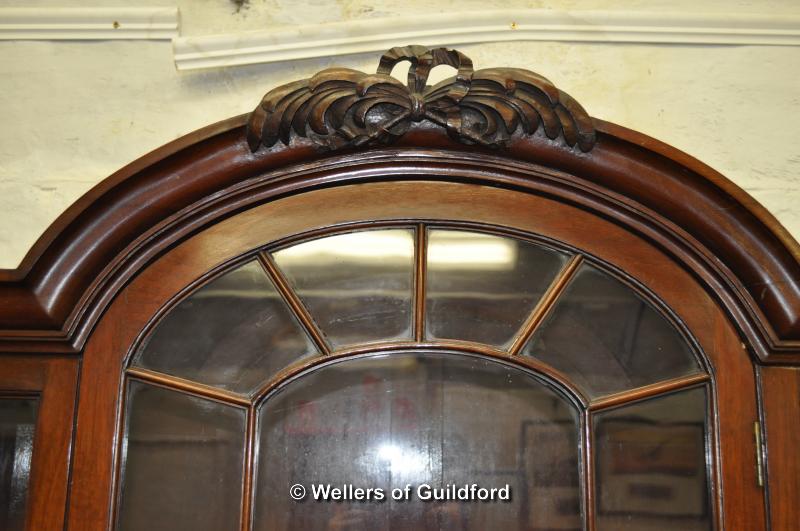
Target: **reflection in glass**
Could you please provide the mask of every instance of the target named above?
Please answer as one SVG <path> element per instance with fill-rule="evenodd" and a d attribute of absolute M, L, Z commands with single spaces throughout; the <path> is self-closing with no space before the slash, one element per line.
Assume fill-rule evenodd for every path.
<path fill-rule="evenodd" d="M 565 255 L 525 241 L 485 234 L 450 230 L 431 230 L 428 237 L 427 270 L 426 327 L 427 335 L 434 338 L 473 341 L 506 348 L 566 261 Z"/>
<path fill-rule="evenodd" d="M 0 398 L 0 529 L 7 531 L 23 531 L 25 527 L 26 507 L 31 469 L 31 462 L 38 405 L 37 399 L 13 398 Z"/>
<path fill-rule="evenodd" d="M 579 423 L 577 413 L 564 398 L 525 371 L 491 360 L 459 354 L 425 352 L 376 355 L 337 362 L 315 370 L 277 390 L 259 409 L 259 452 L 256 477 L 254 531 L 375 529 L 410 530 L 467 530 L 578 529 L 582 528 L 579 476 Z M 510 487 L 511 501 L 490 503 L 420 502 L 414 494 L 409 501 L 394 501 L 388 497 L 392 488 L 427 484 L 435 488 L 475 483 L 484 487 Z M 293 502 L 286 493 L 295 482 L 304 484 L 312 496 L 311 484 L 383 488 L 388 500 L 333 503 Z"/>
<path fill-rule="evenodd" d="M 274 253 L 274 260 L 286 276 L 320 328 L 334 347 L 385 340 L 412 339 L 412 301 L 414 258 L 414 239 L 412 230 L 394 229 L 365 231 L 335 235 L 298 244 Z"/>
<path fill-rule="evenodd" d="M 707 406 L 705 388 L 698 388 L 596 414 L 595 421 L 596 474 L 598 494 L 597 513 L 597 531 L 638 531 L 642 530 L 677 531 L 706 531 L 712 528 L 709 498 L 705 435 Z"/>
<path fill-rule="evenodd" d="M 171 310 L 159 324 L 134 362 L 138 366 L 246 394 L 255 391 L 261 383 L 293 361 L 315 353 L 315 348 L 290 311 L 260 265 L 254 261 L 219 277 L 196 291 Z"/>
<path fill-rule="evenodd" d="M 524 348 L 523 353 L 545 362 L 567 375 L 593 397 L 609 394 L 699 372 L 699 368 L 689 346 L 676 329 L 656 310 L 629 287 L 601 270 L 584 263 L 559 299 L 548 317 Z"/>
<path fill-rule="evenodd" d="M 123 472 L 118 529 L 124 531 L 233 531 L 239 528 L 245 423 L 245 410 L 133 381 L 129 385 L 127 427 L 123 447 Z"/>

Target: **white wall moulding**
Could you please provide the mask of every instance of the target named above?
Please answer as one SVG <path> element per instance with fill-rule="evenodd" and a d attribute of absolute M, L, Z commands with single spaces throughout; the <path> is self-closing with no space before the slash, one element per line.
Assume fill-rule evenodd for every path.
<path fill-rule="evenodd" d="M 299 28 L 245 32 L 236 34 L 178 38 L 173 41 L 176 67 L 182 70 L 273 62 L 356 53 L 382 51 L 401 44 L 416 44 L 435 46 L 501 41 L 524 40 L 696 44 L 800 46 L 800 16 L 779 16 L 720 14 L 697 15 L 660 12 L 579 11 L 531 10 L 501 10 L 419 15 L 303 26 Z"/>
<path fill-rule="evenodd" d="M 178 36 L 179 16 L 177 7 L 104 7 L 100 8 L 86 7 L 73 8 L 65 7 L 37 7 L 35 8 L 0 8 L 0 40 L 121 40 L 128 39 L 151 40 L 167 40 Z"/>

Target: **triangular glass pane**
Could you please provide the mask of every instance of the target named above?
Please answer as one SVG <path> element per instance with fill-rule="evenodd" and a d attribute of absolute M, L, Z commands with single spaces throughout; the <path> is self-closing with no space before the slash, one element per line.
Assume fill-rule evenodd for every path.
<path fill-rule="evenodd" d="M 482 343 L 499 347 L 507 347 L 566 261 L 566 255 L 526 241 L 481 233 L 451 230 L 430 230 L 428 236 L 426 294 L 426 334 L 429 338 L 452 339 Z"/>
<path fill-rule="evenodd" d="M 315 348 L 258 262 L 250 262 L 213 280 L 193 293 L 166 314 L 133 362 L 137 366 L 249 395 L 274 374 L 292 362 L 316 353 Z"/>
<path fill-rule="evenodd" d="M 610 275 L 588 264 L 583 263 L 547 318 L 523 350 L 523 354 L 537 358 L 569 376 L 593 398 L 699 372 L 701 371 L 689 345 L 674 326 L 631 288 Z"/>
<path fill-rule="evenodd" d="M 334 349 L 344 346 L 381 341 L 412 339 L 414 248 L 414 232 L 409 229 L 391 229 L 387 230 L 372 230 L 341 234 L 304 242 L 275 252 L 272 257 Z"/>

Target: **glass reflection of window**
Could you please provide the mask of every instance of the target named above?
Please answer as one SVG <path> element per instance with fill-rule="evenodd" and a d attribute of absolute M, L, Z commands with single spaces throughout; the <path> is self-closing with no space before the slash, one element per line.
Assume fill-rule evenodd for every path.
<path fill-rule="evenodd" d="M 428 237 L 427 270 L 426 330 L 431 338 L 455 339 L 482 343 L 503 348 L 508 347 L 526 319 L 566 261 L 565 255 L 528 242 L 493 235 L 451 230 L 430 230 Z"/>
<path fill-rule="evenodd" d="M 585 526 L 585 492 L 594 491 L 597 530 L 616 529 L 710 529 L 711 521 L 708 448 L 706 387 L 710 381 L 685 336 L 644 291 L 634 289 L 588 257 L 547 244 L 496 233 L 420 224 L 335 233 L 265 250 L 189 291 L 148 333 L 129 366 L 118 529 L 160 529 L 148 521 L 159 518 L 171 529 L 233 529 L 252 519 L 254 529 L 328 529 L 358 521 L 372 528 L 431 529 L 541 528 L 574 530 Z M 504 478 L 520 497 L 498 512 L 494 507 L 405 506 L 390 502 L 366 516 L 339 504 L 322 507 L 294 503 L 284 494 L 292 484 L 316 479 L 332 482 L 393 485 L 425 481 L 484 482 L 482 478 Z M 681 461 L 689 476 L 668 472 L 662 460 L 622 459 L 619 448 L 629 455 L 692 454 Z M 651 496 L 672 507 L 643 512 L 635 500 Z M 669 410 L 676 409 L 692 417 L 681 425 Z M 359 355 L 329 364 L 326 356 Z M 314 367 L 288 383 L 281 382 L 309 367 Z"/>
<path fill-rule="evenodd" d="M 414 238 L 412 230 L 394 229 L 347 233 L 304 242 L 273 253 L 274 260 L 319 327 L 335 348 L 385 340 L 412 339 L 412 310 L 414 271 Z"/>

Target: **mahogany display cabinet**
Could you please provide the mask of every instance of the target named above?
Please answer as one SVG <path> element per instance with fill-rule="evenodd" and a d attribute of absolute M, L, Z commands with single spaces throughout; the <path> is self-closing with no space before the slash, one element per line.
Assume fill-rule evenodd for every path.
<path fill-rule="evenodd" d="M 270 91 L 252 113 L 212 125 L 154 151 L 104 180 L 56 220 L 16 269 L 0 272 L 0 528 L 10 531 L 192 530 L 197 531 L 346 530 L 797 530 L 800 475 L 800 247 L 764 208 L 729 180 L 687 155 L 639 133 L 590 117 L 576 101 L 537 73 L 513 68 L 477 69 L 460 51 L 409 46 L 387 51 L 374 74 L 336 67 Z M 452 493 L 462 489 L 507 494 L 503 500 L 464 500 Z M 454 69 L 455 76 L 431 87 L 426 82 L 433 67 Z M 319 486 L 342 489 L 344 500 L 317 500 Z M 408 62 L 407 84 L 390 77 L 394 66 Z M 389 495 L 409 486 L 408 500 Z M 442 499 L 426 500 L 421 485 Z"/>

